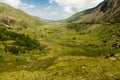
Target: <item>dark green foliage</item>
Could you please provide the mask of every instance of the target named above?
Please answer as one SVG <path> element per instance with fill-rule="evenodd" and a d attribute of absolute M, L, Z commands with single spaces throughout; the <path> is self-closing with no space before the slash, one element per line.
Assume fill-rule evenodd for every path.
<path fill-rule="evenodd" d="M 66 27 L 69 29 L 73 29 L 77 31 L 81 30 L 78 28 L 81 28 L 77 25 L 79 24 L 73 23 L 70 24 Z"/>
<path fill-rule="evenodd" d="M 0 55 L 0 60 L 4 59 L 2 58 L 4 57 Z"/>
<path fill-rule="evenodd" d="M 37 42 L 39 41 L 31 39 L 28 35 L 26 36 L 23 34 L 19 35 L 21 36 L 16 37 L 17 40 L 18 41 L 13 44 L 17 45 L 22 46 L 26 48 L 28 50 L 37 49 L 41 49 L 40 45 L 39 47 L 40 43 Z"/>
<path fill-rule="evenodd" d="M 101 40 L 104 44 L 107 43 L 107 39 L 102 39 L 104 40 Z"/>
<path fill-rule="evenodd" d="M 71 23 L 67 25 L 67 28 L 70 29 L 76 30 L 77 32 L 83 30 L 84 30 L 91 26 L 92 25 L 94 24 L 92 23 L 86 22 L 84 23 Z M 90 32 L 91 32 L 91 31 L 90 30 Z"/>
<path fill-rule="evenodd" d="M 18 34 L 14 32 L 8 31 L 4 28 L 0 28 L 0 41 L 12 40 L 16 40 L 17 38 L 20 34 Z"/>
<path fill-rule="evenodd" d="M 5 51 L 7 51 L 11 52 L 16 55 L 20 53 L 26 53 L 26 50 L 24 48 L 15 46 L 6 46 L 5 49 Z"/>
<path fill-rule="evenodd" d="M 8 31 L 4 28 L 0 28 L 0 41 L 4 41 L 13 40 L 14 42 L 10 45 L 6 44 L 9 46 L 5 46 L 5 50 L 14 53 L 12 54 L 25 53 L 27 51 L 36 49 L 40 50 L 44 49 L 44 46 L 40 44 L 37 40 L 30 38 L 28 35 L 20 34 L 14 32 Z"/>

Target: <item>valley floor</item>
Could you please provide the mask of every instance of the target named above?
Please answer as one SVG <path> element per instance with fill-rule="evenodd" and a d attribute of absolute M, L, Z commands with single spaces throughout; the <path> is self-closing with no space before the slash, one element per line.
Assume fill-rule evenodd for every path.
<path fill-rule="evenodd" d="M 120 55 L 119 51 L 114 51 L 116 55 L 110 55 L 109 57 L 108 53 L 113 53 L 112 50 L 107 51 L 108 49 L 101 47 L 102 43 L 99 37 L 93 35 L 87 34 L 81 34 L 73 30 L 70 30 L 66 28 L 66 24 L 60 23 L 50 23 L 43 26 L 40 26 L 36 31 L 35 37 L 36 35 L 36 37 L 41 43 L 46 45 L 47 47 L 44 51 L 40 53 L 36 51 L 26 54 L 14 55 L 5 53 L 1 53 L 0 56 L 0 80 L 119 80 L 120 78 Z"/>

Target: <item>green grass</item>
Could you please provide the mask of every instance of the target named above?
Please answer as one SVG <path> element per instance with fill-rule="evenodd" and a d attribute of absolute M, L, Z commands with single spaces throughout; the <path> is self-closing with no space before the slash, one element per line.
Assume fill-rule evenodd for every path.
<path fill-rule="evenodd" d="M 50 58 L 43 60 L 36 62 L 38 61 L 33 61 L 36 63 L 31 62 L 31 64 L 35 64 L 34 65 L 30 65 L 30 62 L 29 64 L 28 62 L 30 68 L 29 69 L 25 69 L 27 68 L 27 65 L 25 64 L 22 65 L 26 68 L 21 68 L 20 70 L 20 66 L 17 64 L 18 65 L 17 70 L 13 69 L 12 71 L 7 71 L 0 73 L 1 74 L 0 76 L 1 80 L 10 80 L 14 79 L 21 80 L 19 79 L 26 80 L 24 79 L 30 80 L 34 79 L 39 80 L 43 80 L 41 79 L 48 80 L 60 80 L 64 79 L 69 80 L 69 79 L 76 80 L 83 79 L 87 80 L 88 79 L 93 80 L 100 79 L 104 80 L 108 79 L 110 80 L 119 79 L 120 61 L 120 60 L 115 60 L 99 58 L 94 58 L 81 56 L 66 56 L 62 57 L 59 57 L 55 59 L 56 58 Z"/>
<path fill-rule="evenodd" d="M 45 45 L 47 46 L 45 50 L 41 51 L 35 50 L 29 52 L 25 54 L 22 53 L 18 55 L 12 55 L 14 54 L 5 53 L 3 49 L 2 51 L 3 45 L 4 44 L 0 44 L 0 51 L 1 49 L 0 58 L 0 79 L 3 80 L 14 80 L 12 79 L 21 80 L 83 80 L 108 80 L 106 79 L 113 80 L 120 79 L 119 75 L 120 75 L 119 71 L 120 69 L 120 50 L 115 48 L 111 49 L 110 44 L 112 43 L 110 39 L 109 42 L 111 43 L 107 43 L 106 42 L 107 46 L 104 46 L 104 44 L 102 40 L 103 36 L 107 38 L 110 36 L 104 36 L 103 34 L 99 34 L 102 32 L 106 34 L 113 35 L 112 33 L 107 33 L 110 31 L 103 30 L 109 28 L 104 28 L 102 24 L 103 29 L 102 30 L 99 26 L 93 29 L 89 28 L 90 31 L 92 29 L 91 33 L 88 33 L 87 29 L 86 31 L 85 29 L 85 34 L 80 34 L 80 32 L 77 32 L 66 28 L 66 24 L 56 23 L 51 23 L 44 25 L 37 28 L 31 31 L 27 30 L 28 32 L 25 33 L 29 35 L 31 39 L 35 39 L 39 41 L 40 43 Z M 18 34 L 24 33 L 25 29 L 24 31 L 18 32 Z M 13 41 L 6 41 L 7 45 L 9 42 L 9 44 Z M 16 29 L 12 31 L 16 32 Z M 117 30 L 113 31 L 116 32 Z M 35 32 L 33 31 L 36 30 Z"/>
<path fill-rule="evenodd" d="M 0 3 L 0 21 L 1 19 L 0 26 L 0 80 L 119 80 L 120 78 L 120 44 L 120 25 L 119 23 L 111 24 L 95 24 L 83 23 L 78 24 L 74 23 L 68 25 L 67 23 L 45 23 L 19 10 L 17 10 L 7 5 Z M 73 16 L 70 20 L 75 18 L 77 18 Z M 82 16 L 85 13 L 81 13 Z M 4 12 L 5 14 L 1 13 Z"/>

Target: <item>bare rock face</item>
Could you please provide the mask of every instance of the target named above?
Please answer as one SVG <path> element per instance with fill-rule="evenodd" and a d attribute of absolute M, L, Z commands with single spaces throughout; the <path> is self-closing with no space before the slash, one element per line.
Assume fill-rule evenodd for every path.
<path fill-rule="evenodd" d="M 105 22 L 103 21 L 108 22 L 120 22 L 120 0 L 105 0 L 101 5 L 99 8 L 100 8 L 99 11 L 99 12 L 103 12 L 103 14 L 100 18 L 99 20 L 98 18 L 98 21 L 102 21 Z"/>
<path fill-rule="evenodd" d="M 104 0 L 104 2 L 103 2 L 97 6 L 93 12 L 87 17 L 89 17 L 88 21 L 91 22 L 91 21 L 96 22 L 114 22 L 112 23 L 116 22 L 120 22 L 120 0 Z"/>
<path fill-rule="evenodd" d="M 82 22 L 92 22 L 96 23 L 94 22 L 102 23 L 109 22 L 113 23 L 116 22 L 120 22 L 120 0 L 104 0 L 104 1 L 94 8 L 93 7 L 94 10 L 89 14 L 83 17 L 84 18 L 78 21 Z"/>
<path fill-rule="evenodd" d="M 116 23 L 120 22 L 120 0 L 105 0 L 97 6 L 93 8 L 82 11 L 75 14 L 69 18 L 64 21 L 67 22 L 77 22 L 80 23 L 78 22 L 84 23 L 88 22 L 89 23 L 110 23 L 108 22 L 112 23 Z"/>

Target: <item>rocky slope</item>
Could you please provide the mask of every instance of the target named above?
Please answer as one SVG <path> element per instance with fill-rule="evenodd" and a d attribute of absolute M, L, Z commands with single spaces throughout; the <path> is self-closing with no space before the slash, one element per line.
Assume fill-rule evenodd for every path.
<path fill-rule="evenodd" d="M 104 0 L 104 1 L 94 8 L 93 9 L 91 12 L 86 15 L 82 16 L 77 16 L 79 17 L 83 17 L 81 18 L 80 18 L 73 21 L 84 22 L 96 22 L 100 23 L 107 22 L 120 22 L 120 1 L 118 0 Z M 77 14 L 73 16 L 79 15 Z M 81 13 L 82 12 L 78 13 L 81 14 Z M 72 23 L 72 20 L 71 21 Z"/>
<path fill-rule="evenodd" d="M 93 7 L 92 9 L 90 9 L 80 12 L 78 12 L 67 19 L 66 19 L 62 22 L 74 22 L 74 21 L 82 19 L 83 17 L 91 13 L 94 9 Z"/>

